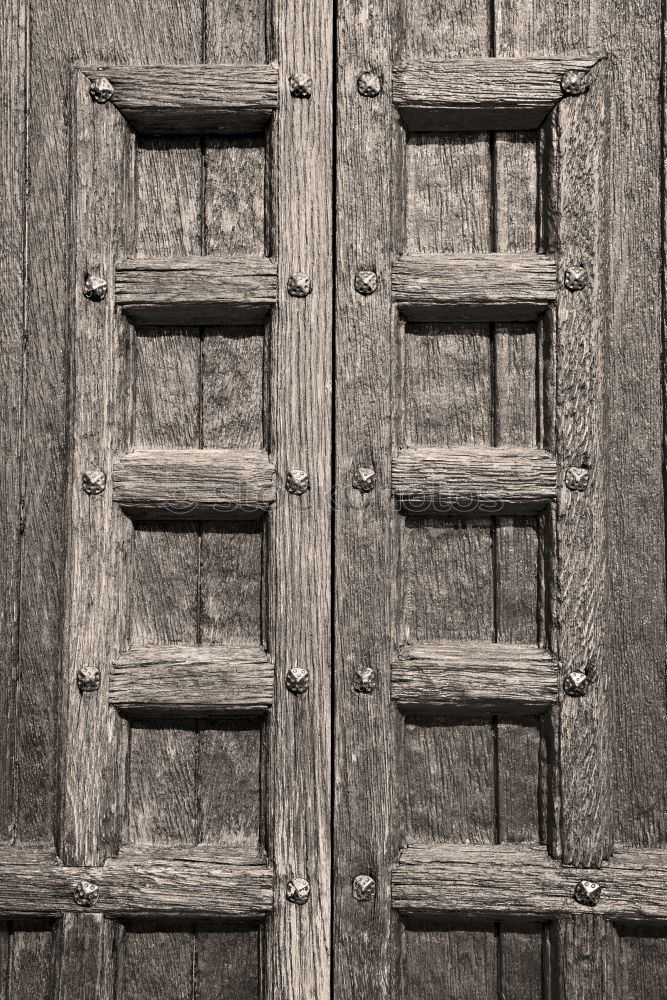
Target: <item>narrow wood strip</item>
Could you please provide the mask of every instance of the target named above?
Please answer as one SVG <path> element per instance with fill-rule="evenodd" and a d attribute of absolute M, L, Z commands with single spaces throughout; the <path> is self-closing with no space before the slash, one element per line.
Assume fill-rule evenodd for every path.
<path fill-rule="evenodd" d="M 267 257 L 211 257 L 143 258 L 122 261 L 116 264 L 116 302 L 132 320 L 141 324 L 174 325 L 213 324 L 217 323 L 254 324 L 267 314 L 277 295 L 276 264 Z"/>
<path fill-rule="evenodd" d="M 552 860 L 543 847 L 526 845 L 439 844 L 405 848 L 393 870 L 392 897 L 394 907 L 406 914 L 464 912 L 468 914 L 553 917 L 565 914 L 582 915 L 590 911 L 572 897 L 578 880 L 594 881 L 602 887 L 601 897 L 595 908 L 595 913 L 615 920 L 667 919 L 667 881 L 665 877 L 667 851 L 632 851 L 615 856 L 613 863 L 603 869 L 588 869 L 565 867 Z"/>
<path fill-rule="evenodd" d="M 523 321 L 536 319 L 557 297 L 557 274 L 555 259 L 548 255 L 509 253 L 473 254 L 413 254 L 400 257 L 394 262 L 392 273 L 392 295 L 406 318 L 423 321 L 435 320 L 508 321 Z"/>
<path fill-rule="evenodd" d="M 558 700 L 558 677 L 557 666 L 550 652 L 525 645 L 487 642 L 460 642 L 448 640 L 401 647 L 399 660 L 392 664 L 391 697 L 403 708 L 416 708 L 430 706 L 447 706 L 453 708 L 515 709 L 527 712 L 544 710 Z"/>
<path fill-rule="evenodd" d="M 604 981 L 609 967 L 608 960 L 612 956 L 617 930 L 608 924 L 601 913 L 595 912 L 562 917 L 551 931 L 557 942 L 556 953 L 558 968 L 559 1000 L 608 1000 L 612 997 L 620 999 L 616 991 L 620 984 L 620 978 L 610 982 Z"/>
<path fill-rule="evenodd" d="M 393 100 L 406 126 L 413 131 L 471 131 L 496 129 L 511 130 L 537 129 L 552 110 L 564 97 L 561 81 L 567 71 L 586 72 L 594 66 L 598 56 L 575 56 L 565 58 L 543 59 L 495 58 L 452 59 L 444 61 L 411 61 L 394 69 Z"/>
<path fill-rule="evenodd" d="M 121 711 L 145 714 L 189 715 L 264 712 L 270 708 L 273 700 L 273 667 L 269 658 L 260 646 L 193 646 L 171 645 L 135 648 L 120 656 L 112 666 L 109 687 L 109 701 Z"/>
<path fill-rule="evenodd" d="M 276 498 L 274 467 L 265 452 L 228 449 L 168 449 L 135 451 L 124 455 L 115 461 L 113 469 L 113 500 L 134 516 L 180 518 L 204 517 L 211 519 L 232 514 L 236 517 L 257 516 L 270 508 Z"/>
<path fill-rule="evenodd" d="M 91 81 L 102 76 L 111 82 L 114 89 L 111 101 L 132 127 L 143 133 L 260 132 L 268 123 L 278 103 L 278 75 L 276 66 L 265 64 L 239 65 L 185 65 L 138 67 L 134 66 L 113 66 L 83 69 Z"/>
<path fill-rule="evenodd" d="M 536 448 L 487 448 L 479 446 L 447 449 L 435 448 L 402 449 L 394 459 L 392 467 L 392 491 L 399 503 L 413 512 L 436 510 L 459 516 L 476 514 L 486 516 L 506 510 L 525 511 L 543 508 L 557 494 L 557 473 L 555 461 L 547 452 Z"/>
<path fill-rule="evenodd" d="M 61 1000 L 109 1000 L 114 996 L 114 972 L 115 946 L 120 933 L 120 927 L 105 918 L 102 913 L 92 913 L 79 910 L 78 914 L 71 912 L 63 914 L 57 927 L 54 999 Z"/>

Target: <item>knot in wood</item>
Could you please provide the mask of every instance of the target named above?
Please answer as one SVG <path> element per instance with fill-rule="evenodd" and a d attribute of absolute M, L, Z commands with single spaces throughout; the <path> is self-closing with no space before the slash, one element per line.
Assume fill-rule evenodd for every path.
<path fill-rule="evenodd" d="M 106 484 L 106 474 L 100 470 L 93 470 L 82 473 L 82 490 L 89 495 L 93 496 L 101 494 L 105 490 Z"/>
<path fill-rule="evenodd" d="M 113 86 L 109 80 L 103 77 L 99 77 L 92 81 L 89 90 L 90 95 L 93 101 L 99 104 L 104 104 L 108 102 L 114 94 L 114 90 Z"/>
<path fill-rule="evenodd" d="M 358 293 L 366 296 L 374 293 L 377 289 L 378 285 L 378 281 L 376 272 L 371 270 L 360 270 L 356 273 L 354 283 L 355 289 Z"/>
<path fill-rule="evenodd" d="M 586 694 L 590 686 L 591 681 L 587 673 L 580 670 L 573 670 L 566 675 L 563 681 L 563 688 L 566 694 L 572 697 L 581 697 Z"/>
<path fill-rule="evenodd" d="M 370 875 L 362 874 L 355 877 L 353 884 L 353 894 L 355 899 L 363 902 L 372 900 L 376 892 L 376 883 Z"/>
<path fill-rule="evenodd" d="M 567 469 L 565 476 L 565 484 L 568 489 L 572 491 L 584 491 L 588 486 L 590 482 L 590 470 L 585 467 L 571 467 Z"/>
<path fill-rule="evenodd" d="M 77 905 L 83 907 L 91 907 L 96 903 L 99 897 L 99 887 L 94 883 L 87 880 L 81 880 L 75 886 L 73 894 L 74 900 Z"/>
<path fill-rule="evenodd" d="M 101 672 L 97 667 L 85 666 L 78 669 L 76 677 L 78 687 L 81 692 L 91 692 L 99 689 L 101 681 Z"/>
<path fill-rule="evenodd" d="M 586 268 L 582 266 L 571 266 L 565 269 L 564 279 L 564 283 L 567 290 L 571 292 L 576 292 L 584 289 L 588 284 L 588 276 Z"/>
<path fill-rule="evenodd" d="M 375 483 L 375 470 L 371 468 L 359 467 L 354 473 L 352 482 L 353 488 L 363 493 L 369 493 L 374 489 Z"/>
<path fill-rule="evenodd" d="M 353 684 L 355 692 L 362 693 L 372 693 L 376 686 L 376 673 L 372 668 L 368 667 L 360 668 L 355 671 Z"/>
<path fill-rule="evenodd" d="M 574 70 L 569 70 L 564 73 L 561 79 L 561 89 L 564 95 L 569 96 L 580 96 L 588 90 L 589 84 L 587 77 L 587 72 Z"/>
<path fill-rule="evenodd" d="M 602 887 L 597 883 L 585 880 L 580 880 L 575 886 L 573 895 L 575 900 L 582 905 L 591 906 L 595 906 L 601 897 Z"/>
<path fill-rule="evenodd" d="M 312 97 L 312 79 L 310 75 L 303 73 L 297 73 L 289 76 L 289 85 L 291 95 L 296 98 L 306 99 Z"/>
<path fill-rule="evenodd" d="M 357 80 L 357 88 L 360 95 L 365 97 L 372 98 L 379 96 L 382 90 L 382 81 L 378 74 L 371 71 L 365 71 L 360 74 Z"/>
<path fill-rule="evenodd" d="M 305 668 L 297 666 L 289 668 L 286 674 L 286 686 L 291 693 L 299 695 L 305 693 L 309 687 L 309 671 Z"/>
<path fill-rule="evenodd" d="M 303 905 L 308 902 L 310 895 L 310 886 L 308 881 L 303 878 L 297 877 L 290 880 L 287 885 L 287 890 L 286 894 L 289 901 L 298 905 Z"/>
<path fill-rule="evenodd" d="M 107 297 L 108 287 L 106 280 L 98 274 L 86 274 L 84 280 L 83 293 L 85 298 L 91 301 L 98 302 L 102 301 Z"/>
<path fill-rule="evenodd" d="M 298 469 L 291 469 L 287 474 L 285 487 L 288 493 L 295 495 L 302 495 L 308 491 L 309 487 L 309 476 L 306 471 Z"/>
<path fill-rule="evenodd" d="M 301 272 L 297 272 L 289 276 L 287 287 L 288 293 L 291 297 L 306 298 L 312 291 L 312 281 L 309 275 Z"/>

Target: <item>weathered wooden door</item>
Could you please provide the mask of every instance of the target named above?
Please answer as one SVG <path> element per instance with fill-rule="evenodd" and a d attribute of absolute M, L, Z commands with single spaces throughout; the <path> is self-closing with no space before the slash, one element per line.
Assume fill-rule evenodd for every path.
<path fill-rule="evenodd" d="M 10 1000 L 322 1000 L 667 998 L 664 493 L 662 480 L 660 2 L 537 4 L 507 0 L 341 1 L 336 11 L 324 0 L 188 0 L 43 3 L 3 0 L 1 265 L 2 323 L 2 659 L 0 759 L 0 997 Z"/>

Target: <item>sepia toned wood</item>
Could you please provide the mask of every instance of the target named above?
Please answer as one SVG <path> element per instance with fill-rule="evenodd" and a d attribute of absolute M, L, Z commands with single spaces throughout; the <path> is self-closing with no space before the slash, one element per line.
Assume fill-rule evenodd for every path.
<path fill-rule="evenodd" d="M 163 920 L 130 922 L 123 925 L 118 958 L 118 972 L 116 994 L 117 1000 L 139 1000 L 148 995 L 159 995 L 166 1000 L 178 1000 L 195 996 L 195 976 L 194 927 L 176 922 L 167 922 Z"/>
<path fill-rule="evenodd" d="M 135 323 L 171 325 L 206 324 L 221 322 L 254 324 L 266 314 L 276 299 L 276 265 L 265 257 L 253 258 L 188 257 L 177 259 L 156 259 L 142 258 L 116 263 L 116 302 Z"/>
<path fill-rule="evenodd" d="M 47 922 L 28 918 L 8 923 L 1 934 L 0 957 L 3 980 L 4 996 L 18 1000 L 51 1000 L 53 993 L 52 970 L 55 951 L 53 925 Z"/>
<path fill-rule="evenodd" d="M 498 977 L 499 969 L 498 952 L 500 941 L 497 927 L 491 923 L 478 921 L 471 925 L 449 919 L 445 921 L 410 919 L 401 933 L 402 967 L 402 989 L 399 995 L 406 1000 L 411 996 L 419 996 L 427 1000 L 433 1000 L 440 995 L 456 1000 L 466 1000 L 470 995 L 470 989 L 474 988 L 474 995 L 482 1000 L 494 1000 L 499 996 Z"/>
<path fill-rule="evenodd" d="M 413 320 L 525 321 L 535 319 L 556 299 L 556 265 L 552 256 L 534 254 L 455 254 L 413 254 L 397 258 L 392 269 L 392 295 L 404 317 Z"/>
<path fill-rule="evenodd" d="M 617 1000 L 624 996 L 636 995 L 645 1000 L 659 1000 L 664 993 L 665 983 L 665 969 L 667 965 L 667 930 L 664 925 L 616 925 L 614 935 L 611 928 L 607 928 L 607 936 L 613 935 L 613 942 L 615 946 L 612 951 L 615 962 L 611 967 L 608 982 L 608 994 Z"/>
<path fill-rule="evenodd" d="M 478 707 L 487 709 L 543 710 L 558 700 L 558 676 L 556 662 L 547 651 L 527 646 L 487 642 L 455 642 L 450 640 L 405 646 L 400 649 L 400 658 L 392 664 L 391 697 L 404 709 L 430 706 L 455 708 Z"/>
<path fill-rule="evenodd" d="M 278 71 L 274 65 L 196 65 L 134 66 L 106 66 L 84 69 L 91 82 L 100 77 L 107 79 L 115 89 L 111 101 L 131 126 L 141 133 L 239 133 L 260 131 L 266 126 L 278 104 Z"/>
<path fill-rule="evenodd" d="M 255 713 L 267 711 L 272 705 L 274 680 L 271 661 L 261 647 L 172 645 L 132 648 L 113 663 L 109 683 L 109 701 L 120 710 L 134 714 L 193 715 Z"/>
<path fill-rule="evenodd" d="M 610 996 L 613 986 L 605 978 L 607 957 L 614 934 L 613 925 L 609 925 L 600 914 L 581 913 L 576 916 L 569 915 L 561 918 L 556 925 L 554 936 L 557 940 L 557 949 L 559 996 L 566 1000 L 601 1000 Z"/>
<path fill-rule="evenodd" d="M 574 886 L 582 878 L 602 885 L 602 893 L 594 913 L 609 919 L 637 920 L 663 919 L 667 910 L 667 895 L 664 890 L 664 867 L 667 859 L 664 851 L 632 851 L 616 855 L 613 864 L 603 869 L 587 869 L 564 866 L 551 859 L 543 847 L 535 845 L 482 845 L 434 844 L 410 847 L 403 850 L 392 876 L 392 900 L 395 907 L 405 914 L 460 912 L 468 914 L 527 915 L 546 917 L 586 915 L 589 911 L 573 898 Z"/>
<path fill-rule="evenodd" d="M 397 454 L 392 467 L 392 491 L 398 502 L 414 511 L 421 509 L 446 508 L 454 515 L 500 513 L 501 509 L 530 510 L 540 509 L 555 497 L 557 488 L 556 463 L 548 452 L 535 448 L 487 448 L 477 447 L 403 449 Z"/>
<path fill-rule="evenodd" d="M 569 71 L 585 74 L 595 65 L 596 57 L 574 57 L 553 59 L 481 58 L 448 59 L 440 61 L 416 60 L 394 67 L 393 86 L 393 100 L 406 127 L 414 131 L 446 131 L 467 132 L 491 130 L 526 130 L 539 128 L 547 116 L 565 96 L 561 83 L 564 74 Z"/>
<path fill-rule="evenodd" d="M 258 451 L 240 451 L 232 449 L 158 449 L 130 452 L 116 459 L 113 469 L 113 500 L 128 511 L 146 518 L 164 517 L 168 518 L 219 517 L 231 514 L 256 516 L 269 509 L 276 497 L 274 466 L 265 453 Z"/>
<path fill-rule="evenodd" d="M 101 1000 L 114 995 L 114 953 L 119 937 L 119 927 L 99 913 L 64 913 L 57 924 L 55 948 L 56 958 L 54 999 L 59 1000 L 88 1000 L 92 998 Z"/>

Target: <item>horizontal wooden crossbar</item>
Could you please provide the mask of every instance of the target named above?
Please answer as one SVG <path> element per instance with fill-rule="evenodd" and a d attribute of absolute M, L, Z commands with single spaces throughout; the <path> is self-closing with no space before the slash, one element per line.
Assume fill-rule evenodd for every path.
<path fill-rule="evenodd" d="M 434 914 L 457 913 L 514 917 L 529 915 L 544 918 L 586 913 L 588 909 L 573 898 L 574 887 L 579 880 L 594 881 L 603 888 L 594 912 L 618 921 L 649 920 L 667 920 L 667 850 L 635 850 L 617 854 L 607 867 L 591 870 L 563 866 L 549 857 L 543 847 L 505 844 L 499 845 L 447 844 L 409 847 L 403 851 L 392 875 L 392 899 L 394 907 L 406 914 Z"/>
<path fill-rule="evenodd" d="M 391 682 L 391 697 L 405 710 L 415 710 L 431 708 L 505 710 L 527 712 L 545 710 L 558 700 L 558 673 L 556 661 L 548 651 L 524 645 L 466 641 L 440 641 L 402 647 L 399 659 L 392 664 Z"/>
<path fill-rule="evenodd" d="M 210 324 L 254 324 L 262 319 L 277 299 L 277 275 L 275 262 L 265 257 L 227 257 L 207 256 L 166 259 L 143 258 L 119 262 L 116 266 L 115 301 L 133 321 L 140 324 L 175 325 Z"/>
<path fill-rule="evenodd" d="M 419 321 L 527 321 L 538 318 L 557 297 L 557 269 L 555 259 L 547 255 L 490 253 L 469 255 L 435 254 L 414 254 L 395 259 L 392 270 L 392 286 L 393 298 L 406 318 Z"/>
<path fill-rule="evenodd" d="M 481 516 L 510 511 L 518 513 L 541 509 L 556 496 L 557 479 L 556 462 L 550 454 L 538 448 L 462 447 L 453 449 L 435 448 L 404 449 L 394 458 L 392 473 L 392 487 L 394 495 L 402 507 L 412 513 L 438 511 L 454 515 Z"/>
<path fill-rule="evenodd" d="M 278 72 L 276 66 L 263 64 L 240 65 L 180 65 L 145 67 L 117 66 L 84 69 L 91 80 L 102 77 L 110 81 L 114 89 L 111 101 L 132 127 L 143 133 L 243 133 L 260 131 L 266 126 L 278 104 Z"/>
<path fill-rule="evenodd" d="M 264 858 L 242 852 L 184 847 L 180 849 L 130 850 L 96 868 L 65 867 L 53 856 L 24 849 L 5 849 L 0 857 L 0 915 L 7 917 L 23 915 L 56 917 L 65 912 L 82 912 L 74 898 L 75 887 L 81 879 L 93 882 L 99 888 L 99 896 L 91 910 L 111 916 L 149 915 L 173 915 L 212 916 L 240 919 L 261 918 L 273 908 L 273 871 Z"/>
<path fill-rule="evenodd" d="M 276 497 L 274 466 L 265 452 L 227 449 L 193 449 L 189 450 L 146 450 L 131 452 L 116 460 L 113 471 L 113 499 L 130 514 L 139 518 L 196 518 L 217 519 L 231 516 L 238 518 L 259 516 L 270 508 Z"/>
<path fill-rule="evenodd" d="M 395 67 L 393 73 L 393 100 L 406 126 L 415 131 L 529 130 L 539 128 L 547 116 L 565 95 L 562 85 L 563 76 L 567 71 L 588 72 L 596 62 L 598 57 L 547 59 L 510 59 L 494 58 L 454 59 L 443 61 L 418 61 Z"/>
<path fill-rule="evenodd" d="M 234 714 L 254 714 L 269 710 L 273 701 L 274 677 L 272 662 L 260 646 L 194 646 L 166 645 L 130 649 L 114 662 L 109 679 L 109 702 L 123 712 L 147 715 Z"/>

